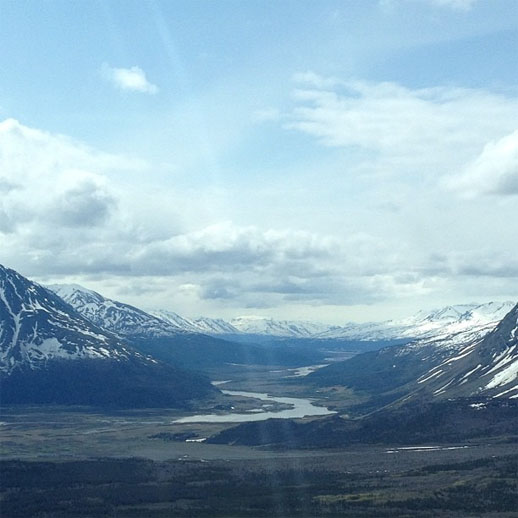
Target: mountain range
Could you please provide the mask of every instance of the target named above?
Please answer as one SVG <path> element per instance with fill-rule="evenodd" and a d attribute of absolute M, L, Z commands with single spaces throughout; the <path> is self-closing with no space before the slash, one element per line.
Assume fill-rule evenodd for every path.
<path fill-rule="evenodd" d="M 342 385 L 371 396 L 371 400 L 364 407 L 375 407 L 402 399 L 406 400 L 426 393 L 432 397 L 498 397 L 504 395 L 518 398 L 518 304 L 509 311 L 499 323 L 480 325 L 450 334 L 451 326 L 433 338 L 422 338 L 405 345 L 389 347 L 355 356 L 347 361 L 335 363 L 310 374 L 305 381 L 318 386 Z"/>
<path fill-rule="evenodd" d="M 77 404 L 111 404 L 184 406 L 189 399 L 215 394 L 208 379 L 184 368 L 206 369 L 226 364 L 308 365 L 321 362 L 331 342 L 343 343 L 353 339 L 366 341 L 400 339 L 407 343 L 357 355 L 345 362 L 336 362 L 307 376 L 302 382 L 315 387 L 344 386 L 368 398 L 357 411 L 367 411 L 425 395 L 432 398 L 465 397 L 518 398 L 517 309 L 511 302 L 450 306 L 397 321 L 331 326 L 310 322 L 281 321 L 259 317 L 240 317 L 229 322 L 211 318 L 188 319 L 170 311 L 160 310 L 150 312 L 104 297 L 100 294 L 77 285 L 55 285 L 44 287 L 30 281 L 14 271 L 0 266 L 0 374 L 2 378 L 2 399 L 4 403 L 33 402 L 65 402 Z M 233 342 L 225 339 L 232 336 L 269 337 L 279 340 L 272 346 Z"/>
<path fill-rule="evenodd" d="M 40 403 L 130 407 L 185 407 L 191 399 L 205 397 L 216 393 L 208 379 L 200 375 L 177 368 L 141 353 L 117 335 L 87 319 L 53 292 L 25 278 L 16 272 L 0 265 L 0 373 L 2 404 Z"/>
<path fill-rule="evenodd" d="M 52 290 L 84 316 L 96 324 L 124 336 L 159 337 L 174 335 L 181 332 L 198 333 L 220 337 L 239 339 L 243 335 L 262 337 L 326 340 L 373 341 L 426 338 L 454 335 L 463 331 L 480 329 L 481 333 L 493 327 L 514 307 L 514 302 L 494 302 L 448 306 L 430 311 L 419 311 L 415 315 L 403 319 L 361 323 L 347 323 L 341 326 L 308 321 L 275 320 L 271 318 L 258 316 L 240 316 L 228 321 L 206 317 L 191 319 L 181 316 L 171 310 L 157 309 L 146 312 L 133 306 L 106 298 L 100 294 L 77 285 L 52 285 L 47 287 Z"/>
<path fill-rule="evenodd" d="M 130 305 L 104 297 L 100 294 L 77 285 L 52 285 L 47 287 L 70 305 L 84 318 L 123 339 L 143 354 L 150 355 L 172 365 L 201 370 L 230 363 L 240 364 L 307 365 L 321 360 L 321 355 L 313 351 L 294 352 L 287 348 L 278 348 L 273 351 L 252 343 L 238 343 L 224 338 L 236 336 L 237 331 L 226 334 L 218 332 L 211 334 L 204 334 L 204 325 L 198 325 L 202 321 L 208 325 L 215 320 L 207 319 L 199 319 L 193 322 L 171 311 L 159 310 L 150 313 Z M 225 328 L 222 320 L 217 330 Z M 228 329 L 235 329 L 228 325 Z"/>
<path fill-rule="evenodd" d="M 473 335 L 468 331 L 460 332 L 453 341 L 420 340 L 406 346 L 396 346 L 358 355 L 346 361 L 333 364 L 306 376 L 303 381 L 320 392 L 324 386 L 331 391 L 343 386 L 367 397 L 367 401 L 346 411 L 342 410 L 332 417 L 302 422 L 273 419 L 262 422 L 245 423 L 225 430 L 208 439 L 212 443 L 281 446 L 285 448 L 334 448 L 359 443 L 396 444 L 465 443 L 471 439 L 486 441 L 490 438 L 515 442 L 518 423 L 518 304 L 496 326 L 482 337 Z"/>

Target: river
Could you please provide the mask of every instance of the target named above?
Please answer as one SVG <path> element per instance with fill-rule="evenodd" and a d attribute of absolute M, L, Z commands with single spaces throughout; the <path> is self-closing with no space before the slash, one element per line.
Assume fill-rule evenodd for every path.
<path fill-rule="evenodd" d="M 222 390 L 222 393 L 232 396 L 238 396 L 254 398 L 266 402 L 262 406 L 245 413 L 209 414 L 201 414 L 179 418 L 172 423 L 221 423 L 232 422 L 237 423 L 266 420 L 272 418 L 280 418 L 284 419 L 293 418 L 299 418 L 311 416 L 320 416 L 334 414 L 334 412 L 325 407 L 315 405 L 311 400 L 302 398 L 279 397 L 270 395 L 266 393 L 261 393 L 240 391 Z M 268 410 L 268 406 L 275 402 L 291 405 L 288 409 L 277 411 Z"/>

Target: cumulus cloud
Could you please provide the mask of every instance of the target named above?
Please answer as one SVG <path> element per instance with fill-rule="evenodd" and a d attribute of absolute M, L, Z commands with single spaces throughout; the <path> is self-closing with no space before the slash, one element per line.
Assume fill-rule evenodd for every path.
<path fill-rule="evenodd" d="M 103 77 L 114 85 L 118 89 L 145 93 L 150 94 L 156 94 L 159 90 L 157 86 L 148 81 L 145 72 L 140 67 L 136 66 L 128 68 L 120 68 L 112 67 L 107 64 L 103 64 L 101 70 Z"/>
<path fill-rule="evenodd" d="M 228 221 L 185 228 L 173 225 L 169 234 L 146 228 L 156 222 L 135 217 L 135 205 L 142 201 L 143 193 L 140 188 L 137 198 L 128 197 L 126 182 L 117 182 L 121 172 L 135 166 L 135 162 L 120 156 L 103 153 L 64 136 L 29 128 L 12 119 L 0 123 L 0 169 L 2 173 L 0 205 L 1 260 L 32 275 L 79 276 L 113 276 L 121 278 L 165 278 L 179 287 L 190 286 L 189 294 L 201 300 L 221 300 L 249 307 L 263 307 L 285 300 L 352 300 L 352 293 L 357 299 L 368 300 L 382 292 L 378 286 L 352 277 L 379 273 L 390 262 L 393 269 L 396 260 L 373 238 L 353 233 L 345 239 L 303 231 L 239 225 Z M 153 197 L 154 212 L 163 219 L 166 214 Z M 375 258 L 384 255 L 384 261 Z"/>
<path fill-rule="evenodd" d="M 9 233 L 13 232 L 15 227 L 14 223 L 9 216 L 4 208 L 0 205 L 0 233 Z"/>
<path fill-rule="evenodd" d="M 93 179 L 84 179 L 72 187 L 67 189 L 57 196 L 54 207 L 52 208 L 51 215 L 53 221 L 61 225 L 74 227 L 76 226 L 80 227 L 97 226 L 105 222 L 109 217 L 111 211 L 115 204 L 115 198 L 109 194 Z"/>
<path fill-rule="evenodd" d="M 281 114 L 279 110 L 275 108 L 266 108 L 257 110 L 252 113 L 252 121 L 256 123 L 274 122 L 280 120 Z"/>
<path fill-rule="evenodd" d="M 482 152 L 465 169 L 462 174 L 451 179 L 446 185 L 468 196 L 474 196 L 483 194 L 506 195 L 518 195 L 518 130 L 497 140 L 487 143 Z"/>
<path fill-rule="evenodd" d="M 132 171 L 139 163 L 122 157 L 100 152 L 62 135 L 56 135 L 22 125 L 17 120 L 9 119 L 0 123 L 0 170 L 3 176 L 0 180 L 0 188 L 2 195 L 0 201 L 4 223 L 2 229 L 11 231 L 16 227 L 25 228 L 24 232 L 35 232 L 36 227 L 43 226 L 47 220 L 54 226 L 49 232 L 55 235 L 57 229 L 78 226 L 97 226 L 107 218 L 116 205 L 116 195 L 110 192 L 107 176 L 110 172 L 123 170 Z"/>
<path fill-rule="evenodd" d="M 0 193 L 9 193 L 9 192 L 18 188 L 18 184 L 9 181 L 4 178 L 0 177 Z"/>
<path fill-rule="evenodd" d="M 174 188 L 163 184 L 159 192 L 149 191 L 149 174 L 130 188 L 124 172 L 149 172 L 146 164 L 93 149 L 65 136 L 40 131 L 10 120 L 0 123 L 0 191 L 0 261 L 29 275 L 56 282 L 63 280 L 83 283 L 103 291 L 103 285 L 94 285 L 100 279 L 111 279 L 112 295 L 125 294 L 137 305 L 139 295 L 183 313 L 183 303 L 201 313 L 204 307 L 213 308 L 263 308 L 299 304 L 308 306 L 365 304 L 428 292 L 433 279 L 474 276 L 477 261 L 488 278 L 515 271 L 512 262 L 501 260 L 492 270 L 483 255 L 475 262 L 453 256 L 427 258 L 422 242 L 412 243 L 401 233 L 358 231 L 342 223 L 339 234 L 321 230 L 305 231 L 259 224 L 251 225 L 224 220 L 222 212 L 213 214 L 208 223 L 191 217 L 176 222 L 168 212 Z M 186 198 L 192 207 L 190 215 L 198 213 L 207 202 L 206 193 L 197 193 L 198 199 L 181 191 L 177 199 Z M 340 146 L 364 138 L 342 131 L 338 122 L 333 131 Z M 378 154 L 405 153 L 403 145 L 383 146 L 375 147 Z M 361 141 L 366 147 L 377 146 L 378 138 L 370 136 Z M 150 219 L 142 208 L 146 198 L 152 208 Z M 167 221 L 167 225 L 155 230 L 160 221 Z M 317 117 L 310 111 L 304 120 Z M 403 90 L 403 97 L 413 97 Z M 344 94 L 337 91 L 335 100 Z M 495 147 L 508 149 L 496 142 Z M 393 128 L 389 119 L 386 128 Z M 360 95 L 353 102 L 361 102 Z"/>

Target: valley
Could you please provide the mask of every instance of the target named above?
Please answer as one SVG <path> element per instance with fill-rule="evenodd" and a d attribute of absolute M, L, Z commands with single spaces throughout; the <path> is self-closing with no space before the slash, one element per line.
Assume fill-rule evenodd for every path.
<path fill-rule="evenodd" d="M 404 441 L 382 439 L 366 444 L 361 443 L 319 446 L 216 444 L 200 440 L 234 428 L 234 422 L 178 422 L 186 413 L 180 410 L 156 409 L 105 411 L 88 408 L 16 406 L 2 409 L 0 470 L 2 474 L 0 497 L 2 512 L 11 517 L 37 518 L 47 515 L 64 518 L 113 516 L 162 518 L 173 515 L 180 517 L 204 516 L 211 517 L 273 516 L 280 517 L 347 516 L 372 517 L 457 517 L 512 518 L 518 502 L 516 435 L 508 434 L 480 437 L 459 441 L 427 442 L 407 447 Z M 307 389 L 289 377 L 292 371 L 272 372 L 260 366 L 249 366 L 242 379 L 222 384 L 242 391 L 263 390 L 277 394 L 303 395 Z M 223 415 L 233 413 L 254 415 L 265 401 L 235 396 L 235 391 L 212 402 L 200 402 L 199 411 Z M 296 422 L 310 424 L 320 422 L 320 417 L 307 417 Z M 237 374 L 237 368 L 230 365 L 224 374 Z M 282 415 L 282 404 L 275 409 Z"/>
<path fill-rule="evenodd" d="M 64 518 L 113 516 L 124 517 L 209 516 L 213 517 L 270 516 L 462 517 L 511 518 L 518 502 L 517 456 L 518 402 L 515 371 L 518 333 L 518 306 L 497 305 L 459 306 L 416 318 L 388 335 L 386 323 L 380 340 L 374 339 L 381 325 L 369 326 L 364 337 L 321 337 L 322 327 L 269 321 L 259 336 L 261 321 L 254 320 L 253 333 L 204 335 L 182 327 L 182 318 L 175 314 L 152 314 L 83 289 L 65 290 L 70 302 L 11 270 L 0 268 L 0 327 L 2 399 L 0 468 L 2 472 L 0 504 L 7 517 Z M 268 335 L 270 329 L 287 330 L 288 335 Z"/>

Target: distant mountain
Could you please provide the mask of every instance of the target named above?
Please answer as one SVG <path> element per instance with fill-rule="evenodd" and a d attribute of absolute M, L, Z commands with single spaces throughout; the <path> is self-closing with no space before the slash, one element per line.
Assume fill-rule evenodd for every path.
<path fill-rule="evenodd" d="M 219 332 L 211 336 L 203 334 L 204 327 L 209 327 L 228 330 L 230 336 L 240 333 L 228 324 L 210 319 L 200 319 L 196 322 L 182 317 L 173 312 L 162 310 L 155 310 L 149 313 L 130 305 L 104 297 L 100 294 L 77 285 L 54 285 L 48 287 L 71 305 L 77 312 L 97 326 L 116 334 L 130 343 L 133 348 L 145 355 L 150 355 L 171 365 L 203 370 L 229 363 L 243 364 L 306 365 L 320 361 L 322 356 L 311 352 L 298 353 L 287 350 L 272 352 L 251 344 L 240 344 L 222 339 L 223 333 Z"/>
<path fill-rule="evenodd" d="M 415 339 L 451 335 L 481 326 L 499 322 L 514 306 L 515 302 L 509 301 L 505 302 L 491 302 L 483 304 L 471 304 L 448 306 L 430 311 L 420 311 L 411 317 L 405 319 L 366 323 L 352 323 L 320 333 L 319 338 L 339 338 L 351 340 L 383 340 L 407 338 Z"/>
<path fill-rule="evenodd" d="M 496 324 L 514 306 L 514 302 L 491 302 L 483 304 L 469 304 L 449 306 L 430 311 L 419 311 L 415 315 L 403 319 L 362 323 L 348 323 L 341 326 L 309 321 L 278 320 L 259 316 L 240 316 L 229 321 L 204 317 L 188 319 L 166 310 L 151 311 L 152 315 L 184 331 L 202 333 L 210 335 L 230 337 L 239 340 L 245 340 L 247 336 L 278 338 L 350 341 L 380 341 L 411 340 L 421 338 L 430 338 L 455 334 L 472 329 L 481 328 L 490 324 Z M 70 300 L 65 292 L 64 300 Z"/>
<path fill-rule="evenodd" d="M 229 323 L 241 333 L 261 335 L 267 335 L 281 337 L 304 338 L 314 337 L 335 328 L 335 326 L 329 326 L 324 324 L 306 321 L 297 321 L 275 320 L 270 318 L 255 316 L 242 316 L 231 320 Z"/>
<path fill-rule="evenodd" d="M 217 319 L 205 317 L 200 317 L 193 320 L 193 323 L 199 330 L 201 332 L 214 335 L 236 335 L 242 332 L 239 330 L 230 323 L 222 319 Z"/>
<path fill-rule="evenodd" d="M 304 382 L 321 386 L 343 385 L 372 397 L 361 409 L 366 410 L 399 400 L 420 397 L 486 397 L 503 396 L 510 397 L 518 392 L 517 309 L 516 305 L 499 323 L 479 325 L 451 334 L 445 331 L 430 339 L 421 339 L 402 346 L 395 346 L 358 355 L 346 361 L 333 364 L 308 375 Z M 466 320 L 473 320 L 474 311 Z M 453 327 L 447 324 L 444 329 L 449 330 Z"/>
<path fill-rule="evenodd" d="M 189 399 L 202 397 L 215 392 L 208 380 L 201 376 L 172 367 L 139 353 L 114 334 L 102 329 L 86 319 L 53 292 L 25 278 L 16 272 L 0 265 L 0 375 L 2 404 L 37 403 L 70 404 L 125 407 L 162 406 L 185 406 Z"/>
<path fill-rule="evenodd" d="M 149 311 L 149 314 L 171 325 L 177 329 L 183 331 L 194 333 L 198 333 L 202 332 L 199 327 L 196 323 L 188 319 L 183 317 L 172 311 L 164 310 L 155 310 Z"/>
<path fill-rule="evenodd" d="M 160 312 L 161 317 L 156 316 L 130 305 L 107 298 L 96 292 L 77 285 L 51 285 L 47 287 L 69 304 L 80 314 L 95 325 L 124 337 L 131 337 L 154 338 L 172 336 L 190 331 L 192 327 L 188 321 L 171 312 Z"/>

